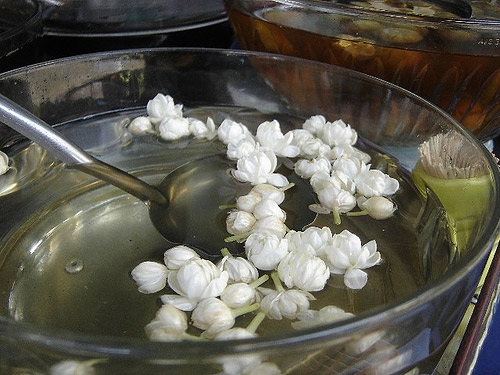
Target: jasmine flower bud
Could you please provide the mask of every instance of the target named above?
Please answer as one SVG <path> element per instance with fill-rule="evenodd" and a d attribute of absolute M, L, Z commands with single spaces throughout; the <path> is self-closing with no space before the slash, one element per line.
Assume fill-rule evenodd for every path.
<path fill-rule="evenodd" d="M 157 94 L 152 100 L 148 101 L 146 109 L 148 114 L 150 118 L 153 123 L 158 124 L 165 118 L 170 117 L 183 117 L 182 109 L 182 105 L 178 104 L 175 104 L 173 99 L 170 95 Z"/>
<path fill-rule="evenodd" d="M 340 308 L 332 305 L 327 305 L 318 311 L 312 310 L 307 310 L 303 311 L 297 315 L 299 321 L 290 323 L 294 329 L 303 329 L 321 325 L 331 323 L 342 320 L 347 319 L 354 316 L 354 314 L 347 312 Z"/>
<path fill-rule="evenodd" d="M 191 318 L 193 325 L 198 328 L 206 331 L 206 336 L 212 337 L 223 331 L 231 328 L 234 326 L 235 320 L 231 308 L 226 305 L 223 301 L 213 297 L 202 300 L 193 311 Z"/>
<path fill-rule="evenodd" d="M 226 219 L 226 229 L 229 233 L 234 235 L 245 234 L 251 231 L 252 227 L 253 227 L 257 220 L 254 215 L 246 211 L 234 210 L 229 213 Z"/>
<path fill-rule="evenodd" d="M 183 137 L 190 135 L 189 125 L 189 121 L 185 118 L 179 117 L 168 117 L 161 120 L 158 129 L 161 138 L 165 140 L 177 140 Z"/>
<path fill-rule="evenodd" d="M 148 294 L 157 292 L 165 288 L 169 271 L 167 267 L 162 264 L 156 262 L 150 261 L 142 262 L 138 265 L 132 270 L 131 275 L 134 280 L 138 286 L 138 290 L 142 293 Z"/>
<path fill-rule="evenodd" d="M 228 282 L 233 283 L 237 283 L 241 282 L 246 283 L 250 283 L 258 279 L 259 275 L 258 271 L 254 264 L 250 262 L 246 259 L 242 257 L 235 257 L 227 253 L 219 262 L 217 265 L 220 270 L 228 272 Z"/>
<path fill-rule="evenodd" d="M 193 135 L 196 139 L 206 139 L 210 140 L 214 139 L 217 135 L 217 130 L 215 126 L 214 121 L 208 116 L 206 123 L 198 119 L 194 118 L 188 118 L 188 123 L 189 133 Z"/>
<path fill-rule="evenodd" d="M 221 332 L 229 329 L 233 327 L 235 323 L 235 318 L 239 316 L 255 310 L 259 308 L 258 304 L 249 305 L 239 309 L 232 309 L 225 304 L 224 302 L 217 298 L 211 297 L 201 301 L 192 312 L 191 319 L 194 326 L 200 329 L 204 330 L 203 337 L 212 338 Z"/>
<path fill-rule="evenodd" d="M 252 190 L 248 194 L 238 197 L 236 201 L 236 205 L 239 210 L 242 210 L 247 212 L 252 213 L 256 205 L 262 200 L 262 196 L 257 192 Z"/>
<path fill-rule="evenodd" d="M 50 368 L 49 373 L 51 375 L 95 375 L 96 372 L 93 366 L 98 360 L 80 361 L 70 360 L 66 360 L 57 363 Z"/>
<path fill-rule="evenodd" d="M 264 199 L 259 202 L 255 205 L 253 212 L 254 217 L 258 220 L 271 216 L 275 217 L 284 222 L 286 218 L 286 214 L 274 200 L 268 199 Z"/>
<path fill-rule="evenodd" d="M 219 269 L 215 264 L 207 260 L 199 258 L 191 258 L 184 263 L 178 270 L 170 272 L 168 276 L 168 283 L 171 289 L 175 291 L 178 295 L 185 297 L 194 303 L 194 304 L 204 299 L 212 297 L 216 297 L 220 295 L 227 285 L 228 279 L 228 273 Z"/>
<path fill-rule="evenodd" d="M 251 366 L 247 367 L 246 371 L 243 372 L 244 375 L 282 375 L 282 373 L 278 366 L 274 363 L 270 362 L 263 362 L 255 366 Z"/>
<path fill-rule="evenodd" d="M 252 136 L 250 132 L 247 127 L 243 124 L 234 121 L 230 119 L 225 119 L 220 125 L 217 130 L 218 139 L 222 142 L 227 145 L 230 143 L 237 143 L 243 138 L 250 136 Z"/>
<path fill-rule="evenodd" d="M 0 175 L 4 174 L 10 169 L 9 164 L 9 157 L 4 153 L 0 151 Z"/>
<path fill-rule="evenodd" d="M 290 288 L 296 288 L 310 292 L 323 290 L 330 275 L 329 269 L 324 261 L 318 257 L 307 252 L 299 251 L 293 251 L 295 252 L 290 252 L 282 259 L 277 268 L 279 276 L 286 286 Z"/>
<path fill-rule="evenodd" d="M 287 157 L 294 157 L 299 154 L 300 148 L 292 144 L 293 138 L 293 133 L 289 132 L 284 135 L 281 130 L 279 122 L 276 120 L 263 122 L 259 125 L 256 132 L 256 137 L 258 141 L 262 146 L 273 150 L 278 156 Z"/>
<path fill-rule="evenodd" d="M 283 189 L 277 187 L 270 184 L 258 184 L 252 188 L 251 192 L 260 195 L 261 199 L 270 199 L 274 201 L 279 205 L 284 201 L 285 197 L 285 193 Z"/>
<path fill-rule="evenodd" d="M 386 174 L 379 170 L 375 169 L 371 169 L 361 173 L 355 177 L 355 181 L 358 193 L 366 197 L 389 195 L 395 194 L 399 187 L 399 182 L 395 179 Z"/>
<path fill-rule="evenodd" d="M 260 308 L 262 312 L 266 314 L 266 316 L 272 319 L 279 320 L 284 318 L 291 319 L 296 319 L 298 314 L 303 311 L 309 309 L 310 303 L 309 301 L 314 299 L 313 295 L 305 291 L 292 289 L 279 291 L 265 288 L 259 288 L 259 291 L 265 295 L 260 302 Z"/>
<path fill-rule="evenodd" d="M 272 234 L 252 233 L 245 242 L 245 250 L 247 259 L 255 265 L 258 269 L 265 270 L 271 270 L 275 268 L 288 252 L 288 241 L 282 238 Z"/>
<path fill-rule="evenodd" d="M 165 304 L 160 308 L 156 314 L 155 319 L 145 326 L 145 331 L 148 338 L 154 341 L 175 341 L 183 339 L 188 328 L 188 322 L 186 313 L 168 304 Z"/>
<path fill-rule="evenodd" d="M 285 176 L 274 172 L 277 166 L 277 158 L 273 151 L 269 149 L 261 148 L 248 155 L 247 155 L 242 158 L 238 159 L 236 170 L 233 170 L 233 176 L 238 180 L 242 182 L 248 182 L 254 185 L 266 183 L 279 187 L 285 186 L 289 183 Z"/>
<path fill-rule="evenodd" d="M 234 327 L 227 330 L 221 332 L 217 334 L 213 339 L 221 341 L 226 340 L 230 340 L 247 339 L 257 337 L 257 334 L 248 330 L 244 328 L 238 327 Z"/>
<path fill-rule="evenodd" d="M 255 302 L 256 293 L 254 288 L 248 284 L 244 283 L 229 284 L 222 293 L 220 297 L 225 304 L 231 308 L 239 308 L 248 305 Z"/>
<path fill-rule="evenodd" d="M 193 258 L 200 258 L 199 254 L 192 249 L 184 245 L 178 245 L 171 248 L 164 252 L 164 262 L 169 270 L 177 270 L 187 261 Z"/>
<path fill-rule="evenodd" d="M 357 203 L 359 208 L 366 212 L 372 217 L 376 219 L 381 220 L 391 217 L 396 209 L 395 204 L 387 198 L 378 196 L 367 198 L 363 196 L 359 196 L 357 199 Z"/>
<path fill-rule="evenodd" d="M 295 163 L 294 168 L 295 173 L 302 178 L 307 179 L 311 178 L 314 174 L 321 173 L 329 174 L 331 170 L 331 164 L 329 160 L 325 158 L 321 157 L 319 158 L 310 160 L 304 159 L 300 159 Z"/>
<path fill-rule="evenodd" d="M 251 232 L 255 233 L 274 235 L 280 237 L 280 238 L 284 236 L 288 230 L 285 224 L 279 217 L 273 216 L 268 216 L 260 219 L 256 221 Z"/>
<path fill-rule="evenodd" d="M 144 116 L 140 116 L 135 118 L 134 118 L 127 127 L 130 132 L 135 135 L 142 135 L 154 132 L 153 125 L 148 117 Z"/>

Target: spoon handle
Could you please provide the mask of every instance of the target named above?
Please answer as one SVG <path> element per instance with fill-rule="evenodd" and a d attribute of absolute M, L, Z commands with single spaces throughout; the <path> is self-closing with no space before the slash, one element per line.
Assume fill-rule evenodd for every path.
<path fill-rule="evenodd" d="M 161 204 L 166 204 L 166 198 L 157 189 L 132 175 L 103 162 L 93 157 L 85 151 L 68 139 L 65 136 L 21 106 L 0 94 L 0 121 L 11 128 L 38 144 L 54 156 L 68 165 L 107 182 L 127 192 L 144 201 L 151 201 Z"/>

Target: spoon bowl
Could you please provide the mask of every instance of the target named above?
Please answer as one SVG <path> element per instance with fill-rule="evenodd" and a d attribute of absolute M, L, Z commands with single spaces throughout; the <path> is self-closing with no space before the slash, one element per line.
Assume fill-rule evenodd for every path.
<path fill-rule="evenodd" d="M 6 97 L 0 94 L 0 121 L 35 142 L 69 166 L 109 183 L 144 201 L 149 207 L 149 216 L 154 226 L 163 237 L 173 243 L 192 246 L 202 257 L 214 259 L 221 256 L 221 248 L 226 247 L 234 254 L 242 254 L 242 245 L 237 243 L 226 243 L 224 239 L 228 236 L 225 226 L 225 217 L 228 212 L 219 207 L 234 203 L 237 197 L 250 191 L 251 185 L 239 182 L 230 174 L 235 162 L 225 158 L 223 154 L 206 157 L 180 166 L 162 179 L 158 186 L 148 184 L 135 176 L 93 157 L 45 122 Z M 313 221 L 316 215 L 307 207 L 313 203 L 313 195 L 309 185 L 287 168 L 281 169 L 296 186 L 283 204 L 283 208 L 290 213 L 287 224 L 290 228 L 300 230 Z"/>

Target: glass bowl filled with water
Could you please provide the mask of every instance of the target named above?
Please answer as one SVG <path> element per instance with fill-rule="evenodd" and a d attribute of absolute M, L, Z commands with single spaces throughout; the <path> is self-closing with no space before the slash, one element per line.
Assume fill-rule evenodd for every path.
<path fill-rule="evenodd" d="M 342 216 L 341 225 L 334 224 L 329 215 L 319 214 L 313 222 L 318 227 L 328 226 L 336 234 L 346 229 L 357 234 L 362 240 L 376 239 L 383 263 L 367 270 L 369 282 L 362 290 L 349 290 L 335 274 L 310 304 L 315 311 L 332 304 L 354 315 L 345 320 L 302 329 L 292 329 L 289 321 L 264 319 L 257 328 L 257 337 L 219 341 L 199 339 L 161 342 L 149 340 L 144 330 L 161 306 L 160 293 L 140 294 L 130 272 L 142 261 L 161 261 L 166 250 L 175 246 L 159 234 L 150 221 L 145 203 L 76 169 L 68 168 L 38 147 L 2 125 L 0 147 L 9 158 L 9 171 L 0 177 L 0 322 L 2 349 L 0 364 L 1 373 L 54 374 L 64 366 L 79 366 L 94 374 L 131 374 L 141 371 L 175 374 L 245 373 L 248 365 L 282 374 L 381 372 L 388 374 L 431 370 L 460 322 L 495 240 L 500 213 L 497 195 L 499 176 L 492 156 L 450 117 L 426 101 L 392 85 L 338 67 L 286 57 L 249 52 L 170 49 L 117 52 L 60 60 L 0 75 L 0 92 L 32 111 L 96 157 L 155 185 L 177 167 L 224 152 L 221 141 L 189 137 L 167 142 L 152 134 L 134 135 L 127 129 L 131 120 L 145 114 L 147 102 L 159 92 L 170 95 L 183 106 L 185 115 L 205 121 L 208 116 L 218 125 L 227 118 L 247 125 L 252 132 L 264 121 L 278 120 L 284 130 L 296 129 L 310 116 L 320 114 L 332 121 L 342 119 L 358 132 L 357 147 L 371 156 L 371 165 L 398 180 L 400 188 L 393 198 L 398 208 L 392 217 L 379 221 L 366 216 Z M 468 208 L 466 240 L 456 240 L 458 230 L 450 219 L 446 196 L 429 181 L 424 188 L 415 176 L 420 146 L 433 137 L 453 131 L 466 143 L 470 164 L 482 163 L 483 169 L 475 211 Z M 214 220 L 223 229 L 225 225 L 220 213 L 205 212 L 201 220 Z M 287 205 L 286 210 L 290 218 L 302 215 L 302 206 Z M 237 324 L 244 327 L 254 319 L 255 312 L 238 317 Z M 471 178 L 459 182 L 472 186 L 476 180 Z M 214 195 L 199 197 L 200 201 L 218 198 Z M 465 193 L 463 207 L 468 207 L 469 198 Z M 191 326 L 189 334 L 200 334 Z"/>

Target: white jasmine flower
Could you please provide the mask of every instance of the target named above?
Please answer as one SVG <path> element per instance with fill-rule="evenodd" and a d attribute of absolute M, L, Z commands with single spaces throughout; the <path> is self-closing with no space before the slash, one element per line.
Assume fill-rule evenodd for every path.
<path fill-rule="evenodd" d="M 130 132 L 135 135 L 142 135 L 154 132 L 154 128 L 152 123 L 148 117 L 144 116 L 140 116 L 135 118 L 134 118 L 127 127 Z"/>
<path fill-rule="evenodd" d="M 260 220 L 266 217 L 271 216 L 275 217 L 284 222 L 286 218 L 286 214 L 284 210 L 280 208 L 280 207 L 274 200 L 270 199 L 264 199 L 259 202 L 255 205 L 253 212 L 254 217 L 258 220 Z"/>
<path fill-rule="evenodd" d="M 223 331 L 217 334 L 213 339 L 221 341 L 226 340 L 231 340 L 246 339 L 253 338 L 259 336 L 254 332 L 252 332 L 244 328 L 238 327 L 233 327 L 233 328 Z"/>
<path fill-rule="evenodd" d="M 327 209 L 334 214 L 334 220 L 335 224 L 340 224 L 340 218 L 339 214 L 348 212 L 352 210 L 356 205 L 356 199 L 352 193 L 343 189 L 339 188 L 332 184 L 326 188 L 323 189 L 316 192 L 319 201 L 322 207 Z"/>
<path fill-rule="evenodd" d="M 257 220 L 255 216 L 251 213 L 244 211 L 236 210 L 232 210 L 228 215 L 226 219 L 226 229 L 229 233 L 233 235 L 237 235 L 249 233 L 252 229 Z"/>
<path fill-rule="evenodd" d="M 9 156 L 4 153 L 0 151 L 0 175 L 4 174 L 10 169 L 9 164 Z"/>
<path fill-rule="evenodd" d="M 287 157 L 294 157 L 298 155 L 300 150 L 296 145 L 292 144 L 293 138 L 293 132 L 288 132 L 284 135 L 280 128 L 280 123 L 276 120 L 263 122 L 259 125 L 256 132 L 256 137 L 259 143 L 264 147 L 272 149 L 278 156 Z"/>
<path fill-rule="evenodd" d="M 189 125 L 189 121 L 185 118 L 179 117 L 168 117 L 163 119 L 162 119 L 158 127 L 158 130 L 162 139 L 170 141 L 179 139 L 186 136 L 190 135 Z"/>
<path fill-rule="evenodd" d="M 307 252 L 299 251 L 294 251 L 288 253 L 281 261 L 277 267 L 277 271 L 281 279 L 288 288 L 296 288 L 310 292 L 323 290 L 330 275 L 329 269 L 325 262 L 320 258 Z"/>
<path fill-rule="evenodd" d="M 247 284 L 242 282 L 237 283 L 228 285 L 225 290 L 221 293 L 220 299 L 227 304 L 230 308 L 240 308 L 252 304 L 256 299 L 256 288 L 261 285 L 269 279 L 269 275 L 265 274 L 252 282 Z"/>
<path fill-rule="evenodd" d="M 314 300 L 314 296 L 307 291 L 291 289 L 279 291 L 266 288 L 259 288 L 259 291 L 265 295 L 260 302 L 260 308 L 262 312 L 266 314 L 266 316 L 272 319 L 279 320 L 284 318 L 291 319 L 296 319 L 297 315 L 302 311 L 309 309 L 310 305 L 310 300 Z"/>
<path fill-rule="evenodd" d="M 255 302 L 256 294 L 255 288 L 245 283 L 236 283 L 228 285 L 222 293 L 220 297 L 225 304 L 231 308 L 239 308 L 251 304 Z"/>
<path fill-rule="evenodd" d="M 261 197 L 261 199 L 269 199 L 274 200 L 277 204 L 281 204 L 285 198 L 285 193 L 283 189 L 277 187 L 270 184 L 258 184 L 253 187 L 251 192 L 259 194 Z"/>
<path fill-rule="evenodd" d="M 196 258 L 191 258 L 184 263 L 178 270 L 170 272 L 168 276 L 168 283 L 171 289 L 179 295 L 186 298 L 193 303 L 193 307 L 198 302 L 204 299 L 212 297 L 216 297 L 220 295 L 227 285 L 228 279 L 228 275 L 226 271 L 222 271 L 214 264 L 206 259 Z M 174 299 L 170 299 L 166 302 L 175 303 Z M 178 302 L 187 302 L 181 300 Z M 173 305 L 179 308 L 179 306 Z"/>
<path fill-rule="evenodd" d="M 375 169 L 371 169 L 361 173 L 355 177 L 355 181 L 358 193 L 366 197 L 389 195 L 395 194 L 399 187 L 399 182 L 395 179 L 386 174 L 379 170 Z"/>
<path fill-rule="evenodd" d="M 302 231 L 296 231 L 292 230 L 285 235 L 285 237 L 288 241 L 289 245 L 289 251 L 292 252 L 296 251 L 301 252 L 306 252 L 313 255 L 321 257 L 324 255 L 326 247 L 328 246 L 329 242 L 332 238 L 332 233 L 329 227 L 324 227 L 320 228 L 315 226 L 311 226 Z"/>
<path fill-rule="evenodd" d="M 378 196 L 367 198 L 363 196 L 359 196 L 357 199 L 357 203 L 359 208 L 366 212 L 372 217 L 376 219 L 381 220 L 391 217 L 396 209 L 395 204 L 387 198 Z"/>
<path fill-rule="evenodd" d="M 343 145 L 338 145 L 333 147 L 330 153 L 332 160 L 335 159 L 345 158 L 350 159 L 356 159 L 361 161 L 368 165 L 371 159 L 370 155 L 356 148 L 351 145 L 345 144 L 341 144 Z"/>
<path fill-rule="evenodd" d="M 170 95 L 157 94 L 152 100 L 148 101 L 147 106 L 147 112 L 151 120 L 154 124 L 158 124 L 164 119 L 170 117 L 183 117 L 182 105 L 178 104 L 175 104 L 173 99 Z"/>
<path fill-rule="evenodd" d="M 191 319 L 194 326 L 205 331 L 207 337 L 212 337 L 221 332 L 233 327 L 235 323 L 235 317 L 233 316 L 232 309 L 225 304 L 224 302 L 217 298 L 208 298 L 201 301 L 192 312 Z"/>
<path fill-rule="evenodd" d="M 246 211 L 247 212 L 252 213 L 257 203 L 258 203 L 262 200 L 262 196 L 257 192 L 253 190 L 248 193 L 249 194 L 243 195 L 241 196 L 236 199 L 236 207 L 240 210 Z"/>
<path fill-rule="evenodd" d="M 337 171 L 340 171 L 347 176 L 352 179 L 353 179 L 360 174 L 369 170 L 370 166 L 363 161 L 355 158 L 348 158 L 342 157 L 335 160 L 332 164 L 332 168 Z"/>
<path fill-rule="evenodd" d="M 260 219 L 256 221 L 253 227 L 252 232 L 257 233 L 264 235 L 274 235 L 281 238 L 287 233 L 288 229 L 283 221 L 279 217 L 273 216 L 268 216 Z"/>
<path fill-rule="evenodd" d="M 165 288 L 169 272 L 168 268 L 164 265 L 160 263 L 151 261 L 143 261 L 132 270 L 131 275 L 134 280 L 138 286 L 138 290 L 142 293 L 148 294 L 157 292 Z"/>
<path fill-rule="evenodd" d="M 321 158 L 325 158 L 330 161 L 331 157 L 331 147 L 323 142 L 320 138 L 313 138 L 313 139 L 306 141 L 300 145 L 300 157 L 308 159 Z"/>
<path fill-rule="evenodd" d="M 278 366 L 274 363 L 270 362 L 263 362 L 261 363 L 253 366 L 249 366 L 243 371 L 243 375 L 281 375 L 282 373 Z"/>
<path fill-rule="evenodd" d="M 95 375 L 96 371 L 93 366 L 98 360 L 81 361 L 71 360 L 66 360 L 57 363 L 49 368 L 49 375 Z"/>
<path fill-rule="evenodd" d="M 245 125 L 234 121 L 230 119 L 225 119 L 220 125 L 217 130 L 218 139 L 222 142 L 227 145 L 230 143 L 237 143 L 243 138 L 252 137 L 251 133 Z"/>
<path fill-rule="evenodd" d="M 214 121 L 208 116 L 206 123 L 198 119 L 192 118 L 188 118 L 188 125 L 189 131 L 195 138 L 200 139 L 206 139 L 210 140 L 214 139 L 217 135 L 217 130 Z"/>
<path fill-rule="evenodd" d="M 357 132 L 348 125 L 339 119 L 333 122 L 326 122 L 319 133 L 318 132 L 318 137 L 329 146 L 344 145 L 342 144 L 353 145 L 357 142 Z"/>
<path fill-rule="evenodd" d="M 175 341 L 183 339 L 188 328 L 188 323 L 187 314 L 171 305 L 165 303 L 157 312 L 154 320 L 147 324 L 145 328 L 146 336 L 153 341 Z"/>
<path fill-rule="evenodd" d="M 312 140 L 316 138 L 312 132 L 311 134 L 311 131 L 301 128 L 303 129 L 298 128 L 300 129 L 294 129 L 290 131 L 293 133 L 293 138 L 292 143 L 298 147 L 305 142 Z"/>
<path fill-rule="evenodd" d="M 298 321 L 290 323 L 294 329 L 303 329 L 313 327 L 338 321 L 354 317 L 354 314 L 347 312 L 340 308 L 332 305 L 329 305 L 322 308 L 318 311 L 312 310 L 307 310 L 302 312 L 297 315 Z"/>
<path fill-rule="evenodd" d="M 227 150 L 226 154 L 229 159 L 233 160 L 237 160 L 247 156 L 255 152 L 258 146 L 255 140 L 252 135 L 248 135 L 243 137 L 243 136 L 235 141 L 231 141 L 227 146 Z"/>
<path fill-rule="evenodd" d="M 231 255 L 227 249 L 223 249 L 222 252 L 225 256 L 221 259 L 217 265 L 220 270 L 228 272 L 228 283 L 237 283 L 241 282 L 246 283 L 250 283 L 258 279 L 259 275 L 258 271 L 254 264 L 250 262 L 246 259 L 242 257 L 236 257 Z"/>
<path fill-rule="evenodd" d="M 233 170 L 233 176 L 238 180 L 242 182 L 248 182 L 254 185 L 266 183 L 279 187 L 285 186 L 289 183 L 285 176 L 274 172 L 277 166 L 277 160 L 276 156 L 272 150 L 263 148 L 260 148 L 252 153 L 243 157 L 237 161 L 237 166 L 236 170 Z"/>
<path fill-rule="evenodd" d="M 324 116 L 320 115 L 316 115 L 312 116 L 304 122 L 302 128 L 308 131 L 315 136 L 317 136 L 321 134 L 326 124 L 326 120 Z"/>
<path fill-rule="evenodd" d="M 235 323 L 235 318 L 239 316 L 253 311 L 259 308 L 259 304 L 253 304 L 237 309 L 232 309 L 221 300 L 217 298 L 211 297 L 201 301 L 192 312 L 191 319 L 194 326 L 200 329 L 204 330 L 203 337 L 212 338 L 221 332 L 229 329 L 233 327 Z"/>
<path fill-rule="evenodd" d="M 330 272 L 334 274 L 344 274 L 344 282 L 346 286 L 352 289 L 361 289 L 366 284 L 367 276 L 363 269 L 369 268 L 381 262 L 381 256 L 377 249 L 377 243 L 373 240 L 368 242 L 362 246 L 360 238 L 347 230 L 343 230 L 341 233 L 333 235 L 331 243 L 326 253 Z"/>
<path fill-rule="evenodd" d="M 320 158 L 308 160 L 309 159 L 300 159 L 295 163 L 294 168 L 294 172 L 302 178 L 307 179 L 311 178 L 314 174 L 321 173 L 329 174 L 331 170 L 331 164 L 329 160 L 325 158 L 320 157 Z"/>
<path fill-rule="evenodd" d="M 245 240 L 245 250 L 247 259 L 255 265 L 258 269 L 265 270 L 271 270 L 275 268 L 288 252 L 288 242 L 287 240 L 272 234 L 253 233 Z"/>
<path fill-rule="evenodd" d="M 199 254 L 195 251 L 187 246 L 183 245 L 178 245 L 169 249 L 164 252 L 164 262 L 169 270 L 177 270 L 187 261 L 193 258 L 200 258 Z"/>

